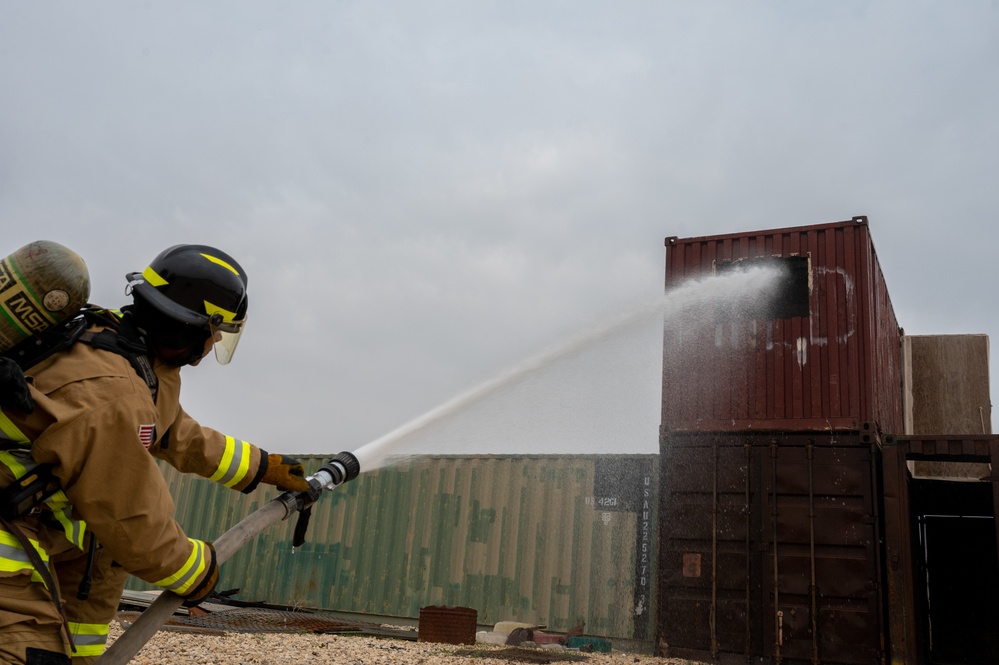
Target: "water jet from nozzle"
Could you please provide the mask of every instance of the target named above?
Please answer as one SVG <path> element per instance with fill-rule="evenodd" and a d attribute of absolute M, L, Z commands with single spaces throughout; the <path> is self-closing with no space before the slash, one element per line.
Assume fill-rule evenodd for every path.
<path fill-rule="evenodd" d="M 528 380 L 563 360 L 640 326 L 665 323 L 669 334 L 699 334 L 711 324 L 718 312 L 723 310 L 735 316 L 762 308 L 760 303 L 772 298 L 783 273 L 777 265 L 747 264 L 720 273 L 688 280 L 662 295 L 635 303 L 629 307 L 583 328 L 577 333 L 555 343 L 467 391 L 461 393 L 437 407 L 355 450 L 366 473 L 407 459 L 406 444 L 425 434 L 433 426 L 493 397 L 514 385 Z M 650 363 L 661 367 L 662 357 L 650 356 Z M 494 453 L 509 442 L 498 442 Z M 660 341 L 656 352 L 661 353 L 664 347 Z M 653 416 L 660 415 L 658 407 Z"/>

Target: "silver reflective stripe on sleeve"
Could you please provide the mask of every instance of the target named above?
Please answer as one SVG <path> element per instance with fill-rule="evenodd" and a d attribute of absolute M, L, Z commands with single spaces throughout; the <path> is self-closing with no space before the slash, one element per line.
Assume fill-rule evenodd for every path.
<path fill-rule="evenodd" d="M 0 559 L 17 562 L 19 564 L 26 564 L 23 568 L 33 568 L 27 553 L 18 545 L 11 545 L 0 542 Z M 6 568 L 0 563 L 0 570 L 6 570 Z M 7 570 L 7 572 L 14 572 L 14 570 Z"/>

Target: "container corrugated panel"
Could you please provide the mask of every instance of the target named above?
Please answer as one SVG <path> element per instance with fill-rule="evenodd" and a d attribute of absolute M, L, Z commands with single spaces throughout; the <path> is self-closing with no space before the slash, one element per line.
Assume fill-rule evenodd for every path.
<path fill-rule="evenodd" d="M 683 336 L 667 321 L 665 341 L 662 427 L 664 431 L 691 432 L 769 430 L 859 430 L 878 427 L 885 433 L 903 432 L 900 332 L 865 217 L 849 221 L 812 226 L 683 239 L 666 239 L 666 289 L 690 279 L 707 277 L 728 264 L 750 259 L 783 259 L 807 271 L 807 287 L 798 306 L 770 318 L 731 317 L 718 312 L 713 329 Z M 806 285 L 805 275 L 798 275 L 798 283 Z"/>
<path fill-rule="evenodd" d="M 999 459 L 999 436 L 991 435 L 982 435 L 978 436 L 957 434 L 958 435 L 929 435 L 893 437 L 891 441 L 897 445 L 902 446 L 906 452 L 908 459 L 933 459 L 944 460 L 952 458 L 970 460 L 987 461 L 993 456 Z M 999 479 L 999 470 L 993 469 L 995 476 Z"/>
<path fill-rule="evenodd" d="M 824 435 L 784 433 L 770 436 L 754 434 L 697 434 L 669 436 L 663 446 L 658 597 L 658 642 L 665 655 L 720 662 L 820 662 L 828 665 L 883 664 L 881 579 L 876 472 L 877 445 L 864 445 L 857 435 L 831 437 Z"/>
<path fill-rule="evenodd" d="M 455 606 L 475 608 L 483 625 L 508 620 L 547 626 L 561 632 L 584 620 L 587 634 L 643 640 L 651 633 L 652 550 L 658 458 L 653 455 L 612 456 L 449 456 L 416 458 L 408 464 L 364 473 L 329 494 L 314 506 L 306 544 L 292 550 L 294 517 L 258 536 L 223 565 L 218 589 L 240 588 L 238 598 L 380 616 L 418 618 L 421 606 Z M 177 518 L 190 536 L 212 540 L 277 494 L 265 488 L 247 496 L 162 466 L 177 505 Z M 318 456 L 300 456 L 310 473 L 326 460 Z"/>

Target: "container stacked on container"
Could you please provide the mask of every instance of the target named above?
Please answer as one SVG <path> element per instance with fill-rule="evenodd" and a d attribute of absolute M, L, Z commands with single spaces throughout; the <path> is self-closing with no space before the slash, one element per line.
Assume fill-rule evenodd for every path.
<path fill-rule="evenodd" d="M 903 431 L 900 334 L 865 216 L 843 222 L 728 235 L 666 240 L 666 292 L 691 279 L 703 279 L 743 266 L 772 265 L 784 270 L 775 285 L 777 295 L 764 309 L 717 302 L 689 317 L 701 323 L 665 320 L 662 426 L 658 646 L 659 654 L 729 662 L 789 660 L 841 665 L 884 662 L 883 591 L 879 544 L 877 470 L 881 435 Z"/>

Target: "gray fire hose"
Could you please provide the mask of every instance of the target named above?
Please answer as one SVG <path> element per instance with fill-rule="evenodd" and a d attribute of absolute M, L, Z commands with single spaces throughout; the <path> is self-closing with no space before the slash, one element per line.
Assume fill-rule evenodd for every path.
<path fill-rule="evenodd" d="M 217 564 L 222 564 L 249 541 L 270 526 L 289 517 L 292 513 L 302 511 L 304 516 L 325 490 L 332 490 L 341 484 L 356 477 L 360 471 L 358 459 L 351 453 L 341 452 L 306 479 L 310 486 L 308 492 L 286 492 L 245 518 L 227 531 L 214 542 Z M 126 665 L 173 614 L 182 603 L 184 598 L 165 590 L 116 641 L 97 660 L 98 665 Z"/>

